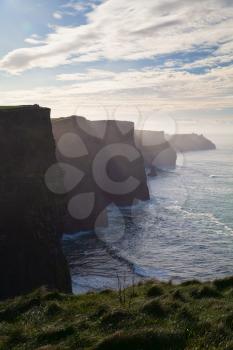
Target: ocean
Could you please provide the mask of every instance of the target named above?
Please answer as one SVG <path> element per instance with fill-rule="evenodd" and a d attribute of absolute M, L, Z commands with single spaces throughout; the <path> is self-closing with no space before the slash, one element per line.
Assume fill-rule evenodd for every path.
<path fill-rule="evenodd" d="M 233 142 L 230 137 L 216 141 L 217 150 L 179 154 L 177 170 L 173 171 L 160 173 L 157 177 L 148 179 L 150 189 L 151 201 L 138 203 L 132 209 L 128 208 L 119 209 L 112 206 L 108 208 L 110 219 L 110 224 L 108 228 L 99 230 L 95 233 L 91 232 L 80 232 L 74 235 L 65 235 L 63 241 L 63 247 L 71 270 L 74 292 L 78 293 L 109 288 L 118 288 L 119 284 L 125 286 L 139 280 L 149 278 L 155 278 L 166 281 L 172 280 L 174 283 L 191 279 L 209 280 L 226 276 L 233 275 Z"/>

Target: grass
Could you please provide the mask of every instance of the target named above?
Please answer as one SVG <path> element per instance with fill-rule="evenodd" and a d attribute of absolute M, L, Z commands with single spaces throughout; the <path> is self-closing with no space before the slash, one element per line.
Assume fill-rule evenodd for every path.
<path fill-rule="evenodd" d="M 15 109 L 22 108 L 22 109 L 30 107 L 33 107 L 33 105 L 10 105 L 6 106 L 0 106 L 0 110 L 4 110 Z"/>
<path fill-rule="evenodd" d="M 0 110 L 11 109 L 17 108 L 21 106 L 0 106 Z"/>
<path fill-rule="evenodd" d="M 148 290 L 147 295 L 150 297 L 155 297 L 159 296 L 163 294 L 163 292 L 162 288 L 156 285 L 153 286 Z"/>
<path fill-rule="evenodd" d="M 177 285 L 162 283 L 151 281 L 128 288 L 124 291 L 124 303 L 119 296 L 119 292 L 108 290 L 98 293 L 90 293 L 78 296 L 61 294 L 57 292 L 48 292 L 43 288 L 28 295 L 5 301 L 0 303 L 0 350 L 78 350 L 116 350 L 120 349 L 135 350 L 183 350 L 220 349 L 233 350 L 233 278 L 227 278 L 221 280 L 205 283 L 194 281 Z"/>

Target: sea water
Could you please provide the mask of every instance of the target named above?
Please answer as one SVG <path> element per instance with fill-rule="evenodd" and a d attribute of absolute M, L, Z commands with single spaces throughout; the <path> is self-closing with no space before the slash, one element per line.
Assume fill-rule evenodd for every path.
<path fill-rule="evenodd" d="M 184 154 L 179 154 L 177 170 L 170 172 L 162 172 L 157 177 L 148 179 L 151 201 L 136 204 L 133 209 L 125 208 L 120 210 L 112 205 L 108 208 L 110 223 L 108 228 L 97 232 L 79 233 L 75 235 L 64 237 L 63 246 L 71 269 L 74 292 L 80 293 L 92 290 L 99 290 L 107 288 L 118 288 L 119 284 L 126 285 L 143 278 L 156 278 L 161 280 L 178 282 L 190 279 L 208 280 L 233 275 L 233 143 L 230 138 L 227 142 L 217 142 L 217 150 L 211 151 L 192 152 Z"/>

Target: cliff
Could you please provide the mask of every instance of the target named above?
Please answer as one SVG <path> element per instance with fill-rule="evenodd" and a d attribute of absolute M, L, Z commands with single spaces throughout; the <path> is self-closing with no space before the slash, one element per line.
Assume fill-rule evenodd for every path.
<path fill-rule="evenodd" d="M 72 232 L 93 229 L 95 225 L 100 226 L 107 225 L 108 221 L 106 212 L 106 208 L 111 202 L 118 206 L 130 206 L 136 200 L 145 200 L 149 199 L 149 194 L 144 166 L 142 156 L 135 146 L 134 139 L 134 127 L 133 123 L 108 120 L 90 121 L 82 117 L 73 116 L 65 118 L 52 120 L 54 136 L 57 144 L 57 158 L 58 162 L 68 164 L 83 172 L 83 176 L 79 183 L 70 191 L 67 190 L 67 210 L 65 222 L 65 232 Z"/>
<path fill-rule="evenodd" d="M 49 166 L 55 162 L 55 148 L 50 119 L 50 110 L 36 105 L 0 109 L 0 164 L 1 169 L 0 182 L 0 207 L 1 211 L 0 228 L 0 277 L 1 283 L 0 298 L 11 297 L 28 292 L 42 285 L 46 285 L 50 288 L 66 292 L 71 292 L 71 284 L 69 271 L 59 242 L 58 235 L 62 230 L 59 210 L 62 209 L 54 195 L 48 190 L 44 180 L 44 175 Z"/>
<path fill-rule="evenodd" d="M 177 134 L 169 137 L 169 142 L 173 148 L 174 147 L 178 152 L 180 152 L 199 151 L 204 150 L 212 150 L 216 149 L 216 147 L 214 143 L 206 138 L 202 135 L 198 135 L 198 134 L 193 133 L 191 134 Z"/>
<path fill-rule="evenodd" d="M 176 162 L 177 156 L 176 152 L 173 147 L 169 144 L 165 138 L 165 135 L 163 131 L 135 130 L 135 142 L 137 147 L 141 152 L 143 156 L 145 162 L 145 166 L 151 169 L 151 174 L 155 174 L 157 169 L 167 170 L 168 169 L 174 169 L 176 166 Z"/>

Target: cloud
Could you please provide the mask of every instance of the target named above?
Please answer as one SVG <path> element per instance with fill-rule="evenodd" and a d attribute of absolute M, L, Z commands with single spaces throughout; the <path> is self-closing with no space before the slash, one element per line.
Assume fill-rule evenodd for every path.
<path fill-rule="evenodd" d="M 170 67 L 165 69 L 150 67 L 137 70 L 130 70 L 118 72 L 96 69 L 89 69 L 85 73 L 63 74 L 58 75 L 59 85 L 49 86 L 43 86 L 32 89 L 25 89 L 11 90 L 1 89 L 0 93 L 2 103 L 7 104 L 31 104 L 38 103 L 42 105 L 48 106 L 53 109 L 53 116 L 65 116 L 71 114 L 79 113 L 79 108 L 86 105 L 100 106 L 104 105 L 110 108 L 123 105 L 130 106 L 135 109 L 146 110 L 160 110 L 168 113 L 178 111 L 185 111 L 214 110 L 226 108 L 233 108 L 233 101 L 232 97 L 233 85 L 233 65 L 226 67 L 217 67 L 201 74 L 194 74 L 190 72 L 177 71 Z M 98 114 L 99 118 L 105 117 Z"/>
<path fill-rule="evenodd" d="M 63 74 L 57 75 L 57 80 L 64 81 L 84 81 L 103 80 L 109 78 L 109 79 L 113 79 L 115 78 L 117 74 L 113 72 L 104 70 L 90 69 L 89 69 L 87 73 L 66 74 Z"/>
<path fill-rule="evenodd" d="M 226 67 L 221 67 L 207 71 L 202 74 L 194 74 L 190 72 L 180 71 L 170 68 L 163 69 L 150 67 L 137 70 L 130 70 L 122 72 L 116 72 L 103 70 L 89 69 L 86 73 L 76 74 L 61 74 L 57 76 L 58 81 L 73 82 L 71 86 L 74 91 L 79 94 L 101 94 L 105 93 L 115 94 L 124 92 L 136 96 L 141 93 L 146 91 L 148 95 L 163 99 L 171 102 L 178 99 L 189 99 L 201 101 L 203 99 L 221 99 L 219 98 L 229 99 L 232 97 L 233 85 L 233 65 Z"/>
<path fill-rule="evenodd" d="M 61 6 L 61 8 L 66 8 L 74 10 L 78 12 L 81 12 L 86 10 L 91 7 L 92 8 L 94 8 L 96 4 L 90 1 L 69 1 L 69 2 Z"/>
<path fill-rule="evenodd" d="M 53 15 L 54 18 L 59 20 L 62 19 L 63 16 L 61 12 L 54 12 Z"/>
<path fill-rule="evenodd" d="M 32 34 L 30 37 L 25 39 L 24 42 L 25 42 L 31 45 L 42 45 L 46 43 L 42 40 L 42 37 L 37 34 Z"/>
<path fill-rule="evenodd" d="M 168 29 L 169 27 L 173 27 L 183 23 L 182 22 L 182 21 L 178 19 L 170 19 L 172 20 L 162 21 L 160 22 L 162 23 L 157 23 L 157 24 L 139 29 L 132 32 L 132 35 L 136 35 L 150 36 L 157 32 L 157 31 L 161 31 L 164 27 L 164 29 Z"/>
<path fill-rule="evenodd" d="M 0 69 L 12 73 L 20 73 L 31 68 L 47 68 L 83 62 L 92 62 L 104 59 L 112 61 L 121 60 L 130 60 L 149 59 L 164 54 L 192 51 L 214 47 L 216 48 L 216 56 L 228 56 L 231 52 L 233 28 L 233 2 L 226 0 L 197 0 L 192 2 L 185 0 L 147 0 L 146 5 L 140 0 L 107 0 L 97 6 L 93 5 L 91 10 L 86 15 L 86 23 L 72 27 L 66 26 L 55 26 L 53 32 L 45 37 L 41 46 L 17 49 L 10 52 L 0 60 Z M 80 8 L 80 2 L 70 2 L 69 6 Z"/>

